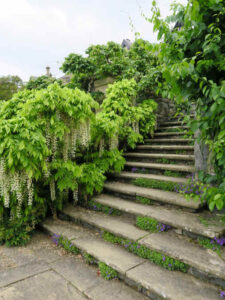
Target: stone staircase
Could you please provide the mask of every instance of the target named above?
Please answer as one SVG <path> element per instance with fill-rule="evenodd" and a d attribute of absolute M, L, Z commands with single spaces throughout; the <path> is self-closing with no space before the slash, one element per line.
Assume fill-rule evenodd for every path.
<path fill-rule="evenodd" d="M 156 188 L 148 188 L 135 185 L 133 179 L 149 179 L 162 183 L 185 184 L 187 180 L 186 176 L 194 174 L 194 154 L 193 139 L 185 133 L 187 126 L 183 126 L 181 120 L 173 119 L 162 122 L 153 139 L 146 139 L 144 145 L 140 145 L 132 152 L 125 153 L 126 163 L 124 171 L 119 174 L 114 174 L 105 184 L 103 193 L 92 198 L 94 206 L 90 209 L 70 205 L 64 209 L 60 215 L 61 220 L 47 220 L 41 226 L 43 230 L 49 234 L 58 234 L 68 239 L 83 252 L 92 255 L 96 261 L 103 262 L 117 271 L 119 278 L 133 289 L 137 289 L 140 293 L 131 299 L 145 299 L 145 295 L 154 300 L 166 299 L 171 300 L 208 300 L 221 299 L 219 290 L 225 290 L 225 255 L 223 250 L 219 255 L 214 251 L 204 248 L 198 244 L 197 237 L 211 238 L 223 236 L 225 230 L 223 225 L 216 221 L 216 216 L 209 213 L 201 202 L 187 201 L 185 197 L 174 191 L 169 191 Z M 172 227 L 167 231 L 153 233 L 135 226 L 137 217 L 152 218 L 160 224 Z M 177 261 L 186 266 L 186 273 L 181 270 L 171 271 L 157 264 L 157 257 L 172 259 L 171 265 Z M 155 253 L 154 259 L 147 259 L 145 253 L 140 256 L 140 249 L 147 253 Z M 114 238 L 114 243 L 110 243 L 105 237 L 105 232 Z M 140 199 L 150 200 L 150 204 L 142 204 L 136 200 Z M 98 211 L 100 207 L 107 207 L 109 214 Z M 209 220 L 207 226 L 202 220 Z M 113 216 L 112 212 L 121 213 Z M 121 239 L 125 243 L 120 243 Z"/>

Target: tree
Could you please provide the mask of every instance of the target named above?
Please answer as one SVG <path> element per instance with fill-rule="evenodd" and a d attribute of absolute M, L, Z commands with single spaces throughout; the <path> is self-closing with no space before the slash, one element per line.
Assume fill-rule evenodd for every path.
<path fill-rule="evenodd" d="M 0 77 L 0 100 L 8 100 L 12 98 L 13 94 L 17 92 L 23 85 L 22 79 L 17 76 L 12 76 L 8 75 L 10 76 L 4 76 Z"/>
<path fill-rule="evenodd" d="M 36 78 L 32 78 L 32 76 L 28 82 L 25 87 L 29 90 L 36 89 L 38 90 L 46 88 L 51 84 L 55 82 L 59 82 L 57 83 L 61 84 L 61 81 L 56 79 L 57 78 L 46 76 L 48 75 L 43 75 Z"/>

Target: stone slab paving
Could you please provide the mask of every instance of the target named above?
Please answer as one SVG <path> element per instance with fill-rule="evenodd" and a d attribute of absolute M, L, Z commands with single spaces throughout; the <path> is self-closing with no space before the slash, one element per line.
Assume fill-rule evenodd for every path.
<path fill-rule="evenodd" d="M 112 299 L 127 300 L 133 299 L 136 300 L 146 300 L 147 298 L 133 289 L 125 285 L 118 280 L 107 281 L 100 277 L 96 267 L 86 265 L 80 255 L 76 256 L 69 254 L 61 248 L 56 246 L 49 237 L 40 232 L 36 232 L 32 238 L 30 243 L 25 247 L 9 248 L 0 245 L 0 300 L 83 300 L 88 299 L 95 300 Z"/>
<path fill-rule="evenodd" d="M 172 227 L 181 229 L 193 233 L 201 235 L 207 237 L 211 238 L 218 237 L 222 236 L 225 231 L 224 225 L 220 224 L 216 225 L 211 224 L 207 227 L 201 223 L 200 218 L 205 215 L 194 213 L 190 213 L 186 212 L 176 209 L 171 209 L 160 206 L 161 207 L 144 205 L 124 200 L 121 198 L 103 194 L 92 199 L 99 203 L 122 211 L 136 215 L 145 216 L 153 218 L 164 224 L 171 225 Z"/>
<path fill-rule="evenodd" d="M 192 200 L 188 201 L 187 200 L 184 196 L 178 193 L 156 189 L 142 187 L 126 183 L 124 183 L 113 181 L 109 181 L 104 184 L 104 189 L 111 192 L 118 193 L 127 194 L 133 196 L 139 196 L 148 198 L 152 200 L 158 201 L 164 203 L 188 208 L 197 209 L 202 206 L 202 205 L 201 201 L 196 201 Z"/>
<path fill-rule="evenodd" d="M 188 180 L 187 178 L 175 177 L 166 176 L 154 174 L 147 174 L 128 172 L 124 171 L 118 174 L 114 174 L 114 177 L 124 179 L 131 179 L 133 180 L 139 178 L 158 180 L 159 181 L 172 182 L 180 184 L 184 184 L 188 182 Z"/>
<path fill-rule="evenodd" d="M 136 148 L 137 150 L 140 149 L 153 150 L 151 149 L 158 150 L 193 150 L 194 152 L 194 146 L 190 146 L 182 145 L 183 146 L 177 145 L 138 145 Z"/>

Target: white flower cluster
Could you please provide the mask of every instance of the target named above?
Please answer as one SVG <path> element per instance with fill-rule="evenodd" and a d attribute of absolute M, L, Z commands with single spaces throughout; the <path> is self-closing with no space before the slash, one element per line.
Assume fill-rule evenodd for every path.
<path fill-rule="evenodd" d="M 90 120 L 88 120 L 85 122 L 80 124 L 78 131 L 78 139 L 80 143 L 83 147 L 88 147 L 88 146 L 90 139 Z"/>
<path fill-rule="evenodd" d="M 17 203 L 17 216 L 20 217 L 21 215 L 21 208 L 24 200 L 27 199 L 29 205 L 31 206 L 33 203 L 33 193 L 34 195 L 33 187 L 33 183 L 31 178 L 29 178 L 25 172 L 16 172 L 13 174 L 6 172 L 5 165 L 5 159 L 1 157 L 0 162 L 0 196 L 3 197 L 4 201 L 4 206 L 5 208 L 9 208 L 10 204 L 10 198 L 13 194 L 13 192 L 16 197 Z M 11 220 L 14 216 L 11 215 Z"/>

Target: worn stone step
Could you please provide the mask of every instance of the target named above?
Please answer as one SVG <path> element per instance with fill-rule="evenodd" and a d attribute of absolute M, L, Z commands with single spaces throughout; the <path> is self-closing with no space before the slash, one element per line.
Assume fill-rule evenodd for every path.
<path fill-rule="evenodd" d="M 110 216 L 100 212 L 97 212 L 79 207 L 75 207 L 69 204 L 62 212 L 72 220 L 81 221 L 82 223 L 91 225 L 96 228 L 105 230 L 112 233 L 118 236 L 135 241 L 147 236 L 150 233 L 140 229 L 133 225 L 129 220 L 119 216 L 118 217 Z"/>
<path fill-rule="evenodd" d="M 194 269 L 189 270 L 195 274 L 195 268 L 198 272 L 202 272 L 207 277 L 213 278 L 215 283 L 216 279 L 219 285 L 221 279 L 225 287 L 225 262 L 221 259 L 217 253 L 207 250 L 192 242 L 190 242 L 188 238 L 183 236 L 179 236 L 174 232 L 172 231 L 160 233 L 152 233 L 139 229 L 123 216 L 124 217 L 118 217 L 106 215 L 102 213 L 88 210 L 80 207 L 75 207 L 69 204 L 63 211 L 64 214 L 76 222 L 80 221 L 86 224 L 91 225 L 101 231 L 102 230 L 107 231 L 115 235 L 138 243 L 145 246 L 151 250 L 155 250 L 187 264 Z"/>
<path fill-rule="evenodd" d="M 141 150 L 190 150 L 194 151 L 194 146 L 178 145 L 139 145 L 135 148 L 138 150 L 140 149 Z"/>
<path fill-rule="evenodd" d="M 178 131 L 182 129 L 187 130 L 185 129 L 189 129 L 189 127 L 187 126 L 182 125 L 180 126 L 169 126 L 161 127 L 161 126 L 158 128 L 156 129 L 159 131 L 166 130 L 164 131 L 168 130 L 173 129 L 178 129 Z"/>
<path fill-rule="evenodd" d="M 138 282 L 140 286 L 141 286 L 147 290 L 147 293 L 151 299 L 182 300 L 217 300 L 221 299 L 218 292 L 216 288 L 193 277 L 188 274 L 184 274 L 175 271 L 171 272 L 167 270 L 164 270 L 156 265 L 147 262 L 127 272 L 127 278 L 135 282 Z"/>
<path fill-rule="evenodd" d="M 132 152 L 128 152 L 123 154 L 125 155 L 123 156 L 128 157 L 143 158 L 143 159 L 147 158 L 152 159 L 158 159 L 163 158 L 175 160 L 190 161 L 194 161 L 195 159 L 194 155 L 192 155 L 186 154 L 188 155 L 180 154 L 173 154 L 149 153 L 142 153 Z"/>
<path fill-rule="evenodd" d="M 159 124 L 160 126 L 161 127 L 166 126 L 170 126 L 175 125 L 176 126 L 183 125 L 183 122 L 181 121 L 166 121 L 168 122 L 163 122 Z"/>
<path fill-rule="evenodd" d="M 184 136 L 188 133 L 184 132 L 155 132 L 154 135 L 154 137 L 163 136 Z"/>
<path fill-rule="evenodd" d="M 92 231 L 87 229 L 84 231 L 90 234 L 82 236 L 84 229 L 72 223 L 65 222 L 57 220 L 52 220 L 50 219 L 42 223 L 41 227 L 47 232 L 52 235 L 54 234 L 61 235 L 69 239 L 76 247 L 85 252 L 95 257 L 99 261 L 103 262 L 117 271 L 122 275 L 125 276 L 126 272 L 131 269 L 139 265 L 144 262 L 144 259 L 140 258 L 133 254 L 129 253 L 124 249 L 115 245 L 105 242 L 97 235 L 94 235 Z M 69 233 L 69 236 L 66 234 Z"/>
<path fill-rule="evenodd" d="M 187 264 L 191 267 L 189 272 L 195 276 L 199 277 L 199 276 L 221 287 L 225 287 L 225 261 L 215 252 L 211 250 L 202 247 L 196 244 L 191 241 L 185 236 L 179 235 L 172 231 L 160 233 L 153 233 L 139 240 L 139 244 L 143 245 L 151 249 L 165 254 L 181 261 Z"/>
<path fill-rule="evenodd" d="M 131 180 L 139 178 L 150 179 L 161 181 L 170 182 L 181 184 L 184 184 L 188 182 L 188 179 L 186 178 L 165 176 L 161 175 L 153 174 L 146 174 L 130 172 L 122 171 L 124 172 L 114 174 L 113 176 L 116 178 L 126 179 L 130 179 Z"/>
<path fill-rule="evenodd" d="M 61 227 L 62 221 L 54 220 L 48 220 L 42 224 L 44 230 L 51 234 L 58 234 L 67 237 L 65 231 L 70 232 L 70 236 L 74 235 L 76 237 L 71 241 L 74 245 L 83 251 L 88 253 L 93 256 L 97 260 L 105 263 L 117 271 L 122 279 L 130 285 L 135 286 L 148 295 L 152 299 L 181 300 L 205 300 L 220 299 L 218 290 L 214 286 L 205 283 L 188 274 L 184 274 L 180 272 L 169 271 L 142 259 L 120 247 L 103 241 L 96 237 L 86 237 L 76 238 L 78 229 L 75 225 L 68 223 L 67 226 L 67 230 L 65 230 L 66 223 L 64 226 L 64 230 L 61 232 Z"/>
<path fill-rule="evenodd" d="M 187 143 L 194 142 L 194 139 L 180 139 L 182 138 L 178 139 L 173 138 L 169 139 L 145 139 L 144 142 L 147 143 L 175 143 L 173 144 L 177 145 L 177 143 Z"/>
<path fill-rule="evenodd" d="M 128 162 L 128 160 L 125 164 L 126 167 L 128 167 L 145 168 L 150 169 L 167 170 L 180 172 L 193 173 L 195 172 L 195 167 L 193 166 L 184 165 L 166 164 L 151 163 L 141 162 Z"/>
<path fill-rule="evenodd" d="M 200 201 L 187 201 L 187 199 L 182 195 L 178 193 L 149 188 L 146 188 L 130 184 L 113 181 L 111 182 L 109 181 L 104 184 L 104 189 L 109 192 L 124 194 L 135 197 L 138 196 L 144 197 L 153 200 L 167 204 L 184 207 L 193 209 L 197 209 L 201 207 L 202 205 Z"/>
<path fill-rule="evenodd" d="M 94 200 L 99 203 L 134 215 L 150 217 L 155 219 L 162 223 L 169 225 L 175 228 L 182 229 L 183 231 L 192 233 L 200 236 L 204 236 L 210 238 L 219 237 L 225 233 L 225 229 L 223 224 L 211 225 L 206 226 L 200 222 L 203 215 L 200 213 L 191 213 L 182 211 L 177 209 L 151 205 L 151 206 L 136 203 L 131 201 L 123 200 L 122 198 L 104 194 L 98 196 L 94 197 Z"/>

